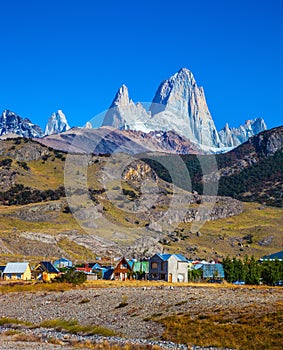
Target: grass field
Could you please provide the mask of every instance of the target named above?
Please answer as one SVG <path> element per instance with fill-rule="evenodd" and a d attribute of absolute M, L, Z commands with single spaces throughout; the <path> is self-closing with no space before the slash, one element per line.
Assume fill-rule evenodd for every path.
<path fill-rule="evenodd" d="M 168 317 L 160 321 L 165 325 L 166 329 L 163 335 L 163 339 L 176 342 L 184 343 L 188 345 L 198 344 L 199 346 L 212 347 L 229 348 L 245 350 L 281 350 L 283 339 L 282 325 L 283 321 L 283 305 L 279 311 L 261 315 L 254 315 L 254 313 L 249 314 L 248 310 L 242 313 L 230 314 L 225 314 L 221 312 L 217 315 L 199 315 L 196 319 L 186 315 L 178 316 L 176 315 Z"/>

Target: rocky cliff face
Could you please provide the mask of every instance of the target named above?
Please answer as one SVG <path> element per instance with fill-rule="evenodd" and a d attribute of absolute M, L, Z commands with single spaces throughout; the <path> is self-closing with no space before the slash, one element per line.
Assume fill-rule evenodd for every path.
<path fill-rule="evenodd" d="M 58 134 L 66 131 L 70 129 L 70 126 L 69 126 L 65 115 L 62 110 L 58 110 L 58 111 L 52 114 L 47 123 L 45 129 L 44 135 Z"/>
<path fill-rule="evenodd" d="M 20 116 L 13 112 L 5 109 L 0 117 L 0 136 L 5 135 L 14 134 L 25 137 L 29 138 L 33 138 L 33 137 L 37 138 L 42 136 L 42 132 L 41 128 L 37 125 L 33 124 L 29 119 L 25 118 L 21 118 Z"/>
<path fill-rule="evenodd" d="M 152 115 L 151 120 L 152 123 L 161 127 L 161 130 L 168 130 L 172 129 L 185 136 L 190 140 L 207 146 L 216 147 L 221 146 L 217 131 L 208 108 L 205 97 L 203 87 L 198 87 L 193 75 L 188 69 L 184 68 L 160 85 L 154 98 L 150 110 Z"/>

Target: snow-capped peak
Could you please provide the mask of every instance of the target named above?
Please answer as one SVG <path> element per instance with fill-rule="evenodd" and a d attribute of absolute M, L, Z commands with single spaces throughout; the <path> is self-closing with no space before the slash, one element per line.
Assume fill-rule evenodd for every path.
<path fill-rule="evenodd" d="M 9 110 L 4 110 L 2 114 L 1 116 L 0 114 L 0 135 L 14 134 L 25 137 L 40 137 L 42 136 L 42 132 L 41 128 L 37 125 L 33 124 L 28 118 L 23 118 L 18 115 L 15 113 Z"/>
<path fill-rule="evenodd" d="M 64 132 L 70 129 L 70 126 L 69 126 L 65 115 L 62 110 L 58 110 L 58 111 L 52 114 L 47 123 L 45 129 L 44 135 L 58 134 L 59 133 Z"/>

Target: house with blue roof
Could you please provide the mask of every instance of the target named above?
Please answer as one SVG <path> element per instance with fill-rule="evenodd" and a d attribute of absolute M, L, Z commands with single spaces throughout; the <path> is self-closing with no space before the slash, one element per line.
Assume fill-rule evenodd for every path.
<path fill-rule="evenodd" d="M 269 255 L 265 256 L 261 258 L 260 259 L 261 262 L 266 261 L 283 261 L 283 251 L 282 251 Z"/>
<path fill-rule="evenodd" d="M 160 280 L 170 282 L 188 282 L 188 261 L 183 255 L 179 254 L 162 254 L 158 253 L 151 257 L 149 261 L 149 280 Z"/>
<path fill-rule="evenodd" d="M 33 275 L 36 281 L 37 280 L 42 280 L 46 282 L 48 282 L 52 280 L 58 276 L 60 272 L 59 271 L 51 262 L 47 261 L 41 261 L 40 263 L 36 265 L 33 271 Z"/>

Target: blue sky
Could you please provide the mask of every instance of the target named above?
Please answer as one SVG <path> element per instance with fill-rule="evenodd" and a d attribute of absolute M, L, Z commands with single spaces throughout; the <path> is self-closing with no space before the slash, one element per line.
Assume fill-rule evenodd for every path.
<path fill-rule="evenodd" d="M 10 0 L 0 2 L 1 23 L 0 38 L 1 47 L 0 62 L 1 77 L 0 92 L 0 110 L 9 109 L 43 126 L 52 112 L 62 108 L 71 125 L 82 125 L 97 114 L 108 108 L 118 88 L 124 83 L 129 87 L 130 95 L 134 101 L 151 101 L 159 84 L 181 68 L 186 67 L 192 71 L 198 84 L 204 87 L 208 105 L 218 129 L 227 122 L 232 126 L 237 126 L 247 119 L 263 116 L 270 128 L 282 124 L 283 78 L 283 0 L 201 0 L 145 0 L 141 1 L 125 0 L 45 0 Z"/>

